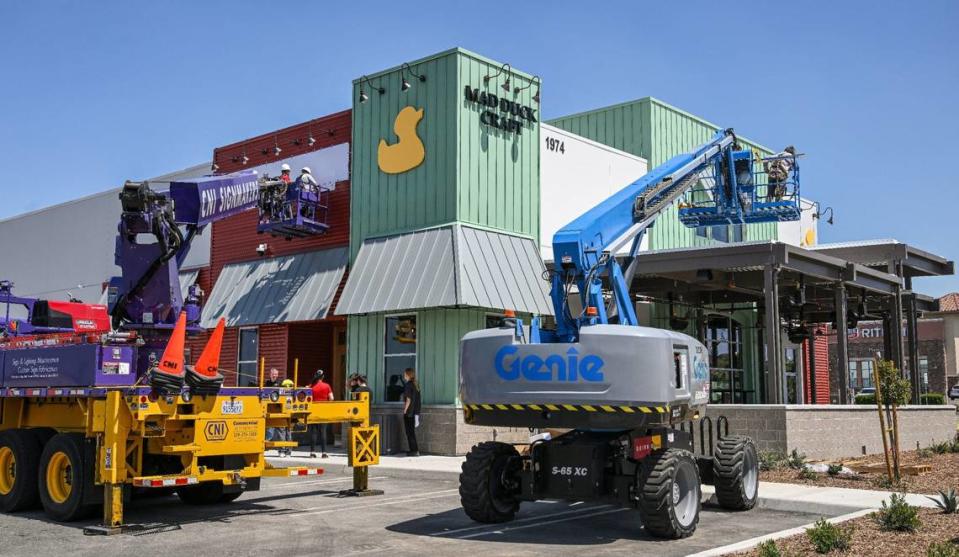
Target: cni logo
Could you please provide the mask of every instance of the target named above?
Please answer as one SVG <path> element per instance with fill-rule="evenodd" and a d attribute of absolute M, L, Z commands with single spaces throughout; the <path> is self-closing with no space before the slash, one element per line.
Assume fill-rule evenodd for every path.
<path fill-rule="evenodd" d="M 580 378 L 586 381 L 593 382 L 603 381 L 604 376 L 601 370 L 605 363 L 601 357 L 592 354 L 580 357 L 578 350 L 574 346 L 568 349 L 565 356 L 557 354 L 551 354 L 544 358 L 534 354 L 521 357 L 517 357 L 518 347 L 514 345 L 505 345 L 496 352 L 494 366 L 498 375 L 507 382 L 517 380 L 521 377 L 528 381 L 576 381 Z"/>
<path fill-rule="evenodd" d="M 204 429 L 205 438 L 209 441 L 222 441 L 226 439 L 229 431 L 226 421 L 209 421 Z"/>
<path fill-rule="evenodd" d="M 396 117 L 393 129 L 398 141 L 391 145 L 384 139 L 380 139 L 377 152 L 378 164 L 381 171 L 388 174 L 397 174 L 409 171 L 422 163 L 425 157 L 425 149 L 416 129 L 424 114 L 424 109 L 417 110 L 411 106 L 407 106 L 400 111 Z"/>

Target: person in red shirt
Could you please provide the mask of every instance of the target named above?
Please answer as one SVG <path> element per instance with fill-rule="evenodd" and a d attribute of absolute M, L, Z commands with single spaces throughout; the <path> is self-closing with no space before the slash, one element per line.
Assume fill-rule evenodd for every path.
<path fill-rule="evenodd" d="M 324 381 L 324 372 L 321 368 L 314 375 L 311 385 L 313 400 L 314 403 L 329 401 L 334 400 L 332 389 L 329 384 Z M 328 428 L 328 424 L 309 424 L 311 444 L 310 455 L 311 459 L 316 457 L 315 449 L 317 437 L 319 437 L 321 450 L 321 458 L 328 458 L 326 447 Z"/>
<path fill-rule="evenodd" d="M 281 167 L 281 172 L 280 179 L 287 184 L 292 183 L 292 178 L 290 174 L 291 170 L 290 166 L 284 162 Z"/>

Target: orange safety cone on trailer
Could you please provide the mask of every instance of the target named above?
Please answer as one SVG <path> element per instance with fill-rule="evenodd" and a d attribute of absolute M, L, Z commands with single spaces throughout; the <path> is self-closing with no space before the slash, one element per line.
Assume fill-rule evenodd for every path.
<path fill-rule="evenodd" d="M 174 393 L 179 391 L 184 382 L 184 357 L 186 326 L 186 313 L 181 311 L 168 343 L 157 365 L 150 372 L 150 384 L 156 389 L 165 393 Z"/>
<path fill-rule="evenodd" d="M 225 319 L 221 317 L 196 363 L 194 367 L 199 374 L 212 377 L 218 375 L 219 361 L 222 345 L 225 328 Z"/>
<path fill-rule="evenodd" d="M 224 379 L 223 375 L 219 372 L 219 361 L 225 328 L 225 319 L 221 317 L 197 361 L 195 366 L 186 366 L 186 382 L 189 386 L 191 393 L 203 395 L 216 395 L 222 386 Z"/>

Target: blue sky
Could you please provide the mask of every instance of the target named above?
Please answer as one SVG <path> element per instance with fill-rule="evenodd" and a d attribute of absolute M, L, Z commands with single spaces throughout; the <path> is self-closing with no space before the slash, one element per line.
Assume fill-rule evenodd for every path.
<path fill-rule="evenodd" d="M 820 228 L 823 242 L 893 237 L 954 260 L 959 259 L 959 198 L 952 141 L 959 126 L 959 2 L 824 2 L 736 4 L 701 2 L 401 2 L 232 2 L 155 1 L 151 2 L 7 1 L 0 3 L 0 70 L 0 168 L 4 168 L 2 218 L 117 186 L 128 178 L 145 178 L 209 160 L 215 147 L 349 107 L 351 78 L 459 45 L 543 77 L 542 116 L 549 118 L 651 95 L 775 148 L 792 143 L 808 154 L 803 166 L 804 194 L 835 208 L 835 226 Z M 933 295 L 959 290 L 959 277 L 917 281 L 918 289 Z"/>

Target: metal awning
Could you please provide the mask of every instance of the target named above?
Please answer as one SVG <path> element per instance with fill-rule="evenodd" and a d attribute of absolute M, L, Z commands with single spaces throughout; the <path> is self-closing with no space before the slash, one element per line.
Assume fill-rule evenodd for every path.
<path fill-rule="evenodd" d="M 920 276 L 947 276 L 955 273 L 954 263 L 941 256 L 919 249 L 911 245 L 892 239 L 873 240 L 823 244 L 809 248 L 820 253 L 854 262 L 889 273 L 897 274 L 908 278 Z"/>
<path fill-rule="evenodd" d="M 532 239 L 455 224 L 448 226 L 392 236 L 368 239 L 361 246 L 336 311 L 340 315 L 360 314 L 437 307 L 475 307 L 495 309 L 512 309 L 519 312 L 551 315 L 552 311 L 548 296 L 548 285 L 543 278 L 545 269 L 539 253 Z"/>
<path fill-rule="evenodd" d="M 342 247 L 227 265 L 222 270 L 202 311 L 201 327 L 213 328 L 221 317 L 225 317 L 227 326 L 233 326 L 318 320 L 327 316 L 348 261 L 348 248 Z"/>

